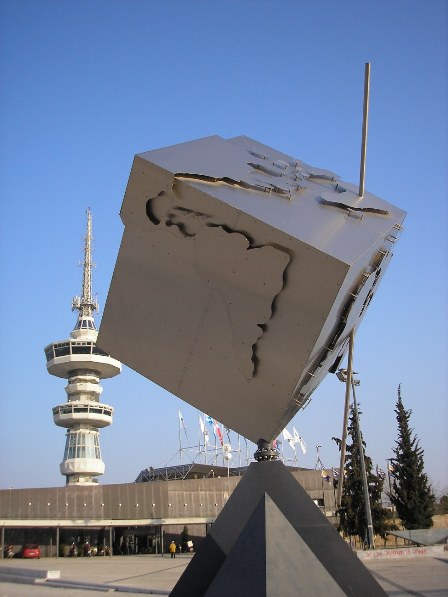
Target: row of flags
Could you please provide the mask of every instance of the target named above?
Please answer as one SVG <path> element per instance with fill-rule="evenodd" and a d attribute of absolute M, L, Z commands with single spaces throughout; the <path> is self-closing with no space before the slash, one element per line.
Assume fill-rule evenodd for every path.
<path fill-rule="evenodd" d="M 376 468 L 376 476 L 383 480 L 386 478 L 386 473 L 378 465 Z M 322 476 L 326 481 L 330 481 L 331 477 L 322 465 L 321 470 Z M 339 469 L 333 469 L 333 480 L 337 482 L 340 477 L 340 473 Z M 392 465 L 389 465 L 389 473 L 393 475 L 393 469 Z M 346 474 L 344 470 L 344 479 Z"/>
<path fill-rule="evenodd" d="M 200 414 L 198 416 L 199 424 L 201 432 L 204 437 L 204 443 L 209 445 L 210 440 L 209 434 L 205 423 L 211 426 L 214 436 L 219 439 L 221 446 L 225 445 L 224 444 L 224 439 L 222 430 L 219 423 L 214 419 L 208 415 L 204 415 L 204 419 Z M 183 417 L 181 412 L 179 409 L 178 413 L 180 430 L 183 430 L 188 441 L 189 440 L 187 431 Z M 226 428 L 227 434 L 229 438 L 229 430 L 230 429 Z"/>
<path fill-rule="evenodd" d="M 380 478 L 380 479 L 384 481 L 386 477 L 386 472 L 378 466 L 376 468 L 376 476 Z M 322 465 L 321 470 L 322 476 L 326 481 L 330 481 L 331 477 Z M 340 477 L 340 473 L 339 469 L 333 469 L 333 479 L 336 483 Z M 388 467 L 389 472 L 393 477 L 394 473 L 394 467 L 389 464 Z M 344 479 L 346 474 L 344 470 Z"/>
<path fill-rule="evenodd" d="M 222 446 L 224 445 L 223 431 L 218 421 L 210 416 L 198 414 L 198 418 L 200 430 L 204 438 L 204 443 L 209 446 L 210 442 L 210 438 L 207 425 L 211 427 L 214 437 L 217 438 Z M 295 427 L 293 427 L 293 435 L 285 428 L 282 433 L 283 440 L 287 441 L 291 448 L 296 452 L 296 445 L 298 445 L 305 456 L 307 450 L 305 442 Z M 188 441 L 189 439 L 184 419 L 180 410 L 178 410 L 179 424 L 180 428 L 185 434 Z M 278 439 L 273 442 L 275 448 L 279 449 L 280 445 L 283 443 Z M 226 431 L 228 440 L 230 443 L 230 430 L 226 427 Z"/>
<path fill-rule="evenodd" d="M 204 439 L 205 446 L 210 444 L 210 438 L 207 425 L 211 427 L 214 437 L 218 439 L 221 446 L 225 445 L 224 444 L 223 430 L 221 428 L 220 423 L 208 415 L 204 415 L 204 418 L 198 413 L 199 426 Z M 287 442 L 296 454 L 296 446 L 298 444 L 304 456 L 307 450 L 305 442 L 295 427 L 293 425 L 293 434 L 290 433 L 287 428 L 283 429 L 282 434 L 283 440 Z M 188 435 L 184 420 L 181 411 L 178 409 L 179 425 L 179 429 L 183 431 L 188 441 L 189 441 Z M 328 482 L 332 479 L 318 457 L 318 462 L 320 465 L 322 478 Z M 377 465 L 376 470 L 377 476 L 383 480 L 386 478 L 386 472 Z M 333 480 L 338 482 L 340 475 L 339 469 L 333 469 Z M 389 461 L 388 466 L 388 473 L 394 476 L 395 470 L 394 466 Z M 278 439 L 273 442 L 274 448 L 279 449 L 282 444 L 282 440 Z M 230 429 L 226 427 L 226 433 L 230 444 Z"/>

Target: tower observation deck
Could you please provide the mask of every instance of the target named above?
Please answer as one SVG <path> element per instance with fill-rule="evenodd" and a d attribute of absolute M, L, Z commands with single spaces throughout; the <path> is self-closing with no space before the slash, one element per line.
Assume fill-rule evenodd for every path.
<path fill-rule="evenodd" d="M 92 296 L 92 216 L 89 208 L 87 214 L 87 231 L 85 239 L 83 268 L 82 295 L 73 299 L 72 310 L 78 310 L 76 325 L 67 340 L 51 343 L 45 349 L 48 373 L 68 380 L 65 390 L 67 394 L 67 401 L 53 408 L 53 420 L 56 425 L 67 428 L 65 450 L 63 460 L 60 466 L 61 474 L 65 476 L 67 484 L 90 485 L 98 483 L 97 476 L 104 474 L 105 466 L 101 456 L 98 429 L 111 424 L 114 408 L 99 401 L 103 389 L 100 384 L 101 379 L 114 377 L 121 372 L 121 363 L 96 346 L 97 332 L 93 315 L 98 309 L 97 299 Z"/>

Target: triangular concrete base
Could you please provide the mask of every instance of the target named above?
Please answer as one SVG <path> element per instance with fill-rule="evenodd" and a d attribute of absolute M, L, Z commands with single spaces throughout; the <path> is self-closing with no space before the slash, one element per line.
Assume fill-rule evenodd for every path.
<path fill-rule="evenodd" d="M 385 597 L 385 593 L 358 558 L 280 461 L 257 462 L 250 466 L 189 565 L 171 593 L 171 597 L 296 597 L 312 595 L 330 597 L 368 595 L 372 597 Z"/>
<path fill-rule="evenodd" d="M 268 495 L 264 494 L 241 533 L 236 543 L 206 592 L 206 597 L 227 597 L 235 595 L 249 595 L 276 597 L 280 594 L 284 597 L 310 597 L 310 595 L 323 595 L 327 597 L 344 597 L 344 593 L 310 549 L 280 511 Z M 306 578 L 303 577 L 303 570 L 306 570 Z"/>

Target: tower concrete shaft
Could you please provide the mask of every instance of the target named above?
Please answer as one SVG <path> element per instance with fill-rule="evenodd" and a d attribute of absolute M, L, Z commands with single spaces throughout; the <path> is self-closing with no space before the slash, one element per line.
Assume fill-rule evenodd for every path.
<path fill-rule="evenodd" d="M 104 473 L 105 467 L 101 454 L 98 429 L 111 424 L 114 408 L 99 401 L 102 391 L 100 380 L 118 375 L 121 371 L 121 363 L 97 347 L 96 342 L 98 334 L 92 314 L 98 310 L 97 300 L 92 298 L 92 216 L 89 208 L 87 214 L 87 231 L 85 239 L 82 286 L 81 296 L 73 298 L 72 309 L 79 312 L 75 327 L 67 340 L 50 344 L 45 349 L 47 369 L 50 374 L 69 380 L 66 386 L 67 401 L 53 408 L 53 420 L 56 425 L 67 428 L 66 443 L 63 460 L 60 466 L 61 474 L 65 476 L 67 484 L 89 485 L 98 483 L 97 477 Z"/>

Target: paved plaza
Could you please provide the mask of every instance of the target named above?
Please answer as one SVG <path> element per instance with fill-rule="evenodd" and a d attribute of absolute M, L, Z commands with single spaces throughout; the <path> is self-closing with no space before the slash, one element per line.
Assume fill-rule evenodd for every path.
<path fill-rule="evenodd" d="M 192 557 L 182 554 L 173 559 L 168 556 L 160 556 L 151 555 L 80 558 L 43 558 L 39 560 L 0 560 L 0 597 L 98 597 L 100 592 L 123 593 L 130 595 L 155 594 L 168 595 Z M 428 557 L 401 559 L 383 559 L 364 562 L 389 596 L 394 597 L 448 597 L 448 551 L 434 557 Z M 49 581 L 31 584 L 26 584 L 17 577 L 6 576 L 4 572 L 12 568 L 18 573 L 20 569 L 36 570 L 60 570 L 60 580 Z"/>

